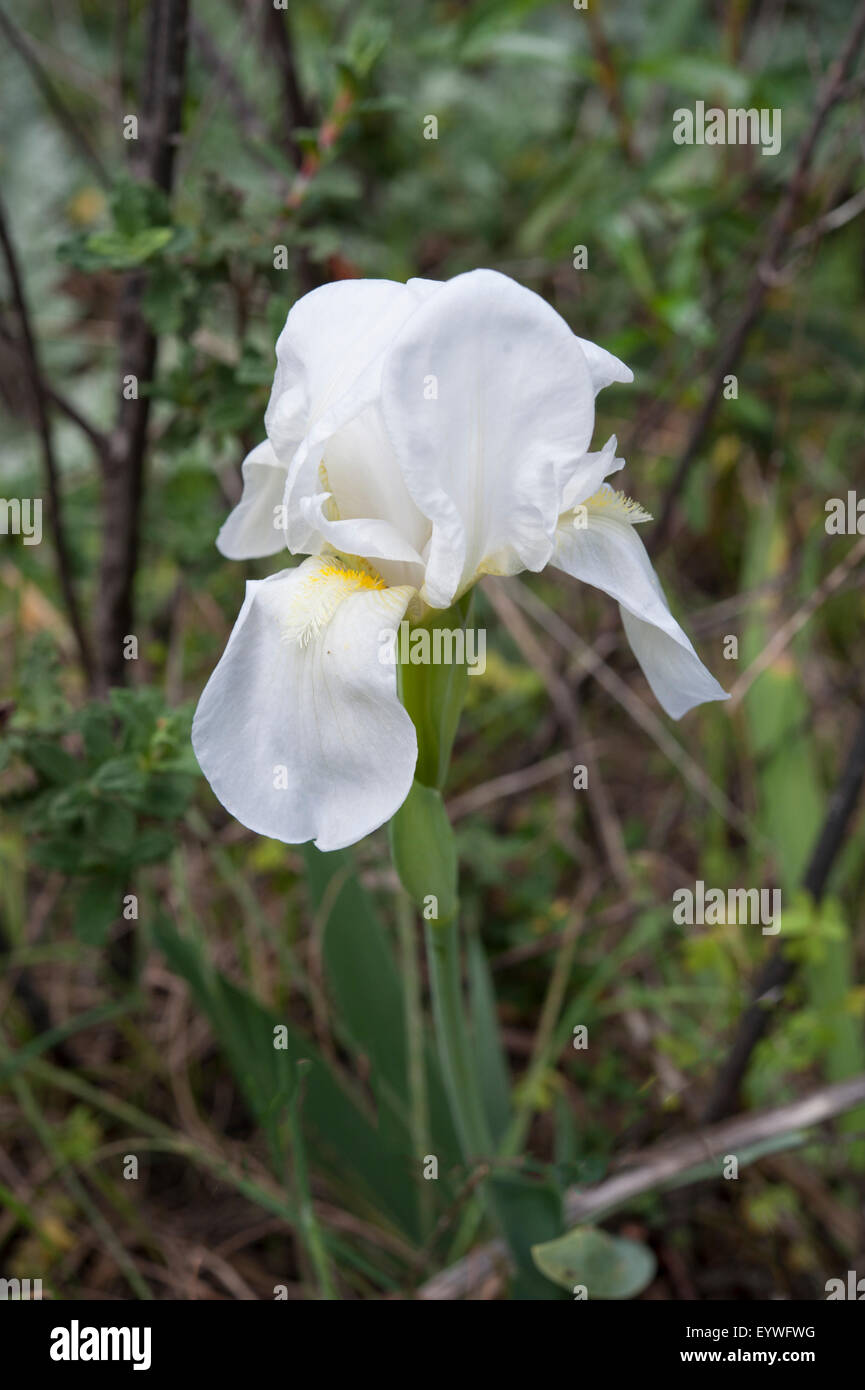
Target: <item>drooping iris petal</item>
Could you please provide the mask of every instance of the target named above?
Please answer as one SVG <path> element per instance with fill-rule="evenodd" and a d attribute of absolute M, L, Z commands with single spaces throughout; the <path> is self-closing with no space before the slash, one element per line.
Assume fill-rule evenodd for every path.
<path fill-rule="evenodd" d="M 283 549 L 285 544 L 282 530 L 276 524 L 276 508 L 282 504 L 286 475 L 286 471 L 277 458 L 269 441 L 265 440 L 250 452 L 242 464 L 243 493 L 240 501 L 232 511 L 218 533 L 216 544 L 221 553 L 229 559 L 251 559 L 272 555 Z"/>
<path fill-rule="evenodd" d="M 245 601 L 224 653 L 200 699 L 191 736 L 198 761 L 216 796 L 234 817 L 255 832 L 293 844 L 313 839 L 321 850 L 333 850 L 356 842 L 389 819 L 406 798 L 412 782 L 417 755 L 416 730 L 396 694 L 396 666 L 382 662 L 382 634 L 398 627 L 414 590 L 384 587 L 370 570 L 329 557 L 314 557 L 295 568 L 247 585 Z"/>
<path fill-rule="evenodd" d="M 658 701 L 670 716 L 677 719 L 699 703 L 730 698 L 711 674 L 703 665 L 685 633 L 673 617 L 647 553 L 634 528 L 633 521 L 646 519 L 646 514 L 606 486 L 598 495 L 584 503 L 585 511 L 575 526 L 573 514 L 565 514 L 559 527 L 553 563 L 575 578 L 605 591 L 618 601 L 629 642 Z"/>
<path fill-rule="evenodd" d="M 681 628 L 673 621 L 674 633 L 669 633 L 652 619 L 641 619 L 622 604 L 620 610 L 628 641 L 659 703 L 672 718 L 679 719 L 692 708 L 706 702 L 728 700 L 729 696 L 702 663 Z M 666 606 L 666 599 L 660 594 L 659 606 Z"/>
<path fill-rule="evenodd" d="M 381 382 L 382 413 L 411 497 L 432 525 L 423 598 L 433 606 L 445 607 L 482 572 L 510 574 L 524 568 L 538 571 L 551 557 L 565 471 L 586 452 L 594 422 L 594 387 L 584 351 L 564 321 L 543 299 L 499 273 L 480 269 L 448 281 L 409 318 L 384 361 Z"/>
<path fill-rule="evenodd" d="M 335 433 L 379 398 L 382 356 L 402 326 L 423 302 L 441 289 L 437 282 L 415 279 L 405 284 L 383 280 L 349 280 L 334 282 L 309 293 L 293 306 L 277 343 L 277 368 L 264 423 L 277 456 L 289 470 L 284 500 L 287 508 L 285 542 L 293 552 L 318 550 L 304 517 L 299 501 L 323 490 L 317 473 L 328 441 Z M 361 451 L 355 459 L 358 472 L 376 470 L 378 459 Z"/>

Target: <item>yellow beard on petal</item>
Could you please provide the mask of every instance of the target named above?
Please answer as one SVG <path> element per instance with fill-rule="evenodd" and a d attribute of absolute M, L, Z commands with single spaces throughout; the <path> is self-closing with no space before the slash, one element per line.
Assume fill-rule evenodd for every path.
<path fill-rule="evenodd" d="M 306 573 L 292 596 L 290 611 L 281 618 L 280 627 L 283 640 L 297 643 L 305 647 L 328 625 L 341 603 L 353 593 L 365 590 L 385 590 L 387 585 L 371 566 L 358 559 L 353 563 L 336 556 L 321 556 L 318 561 L 318 567 Z"/>
<path fill-rule="evenodd" d="M 605 483 L 598 491 L 580 505 L 590 514 L 606 516 L 612 520 L 625 521 L 634 524 L 652 520 L 652 516 L 640 504 L 626 496 L 623 492 L 615 490 Z M 581 507 L 574 509 L 579 513 Z"/>

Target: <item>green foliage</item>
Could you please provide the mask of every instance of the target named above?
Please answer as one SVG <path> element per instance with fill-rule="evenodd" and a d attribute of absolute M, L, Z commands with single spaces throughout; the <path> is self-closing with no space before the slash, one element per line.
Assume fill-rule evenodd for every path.
<path fill-rule="evenodd" d="M 58 259 L 88 274 L 102 270 L 120 271 L 136 269 L 161 253 L 173 242 L 176 248 L 183 245 L 184 239 L 170 223 L 171 215 L 167 199 L 158 189 L 123 176 L 116 183 L 110 199 L 111 223 L 104 231 L 82 234 L 58 248 Z"/>
<path fill-rule="evenodd" d="M 397 971 L 392 947 L 379 914 L 355 877 L 350 856 L 340 852 L 324 855 L 307 846 L 305 850 L 309 887 L 322 936 L 323 957 L 332 1003 L 348 1044 L 371 1065 L 371 1082 L 378 1107 L 380 1127 L 396 1150 L 408 1152 L 409 1142 L 406 1125 L 409 1096 L 404 988 Z M 458 1148 L 435 1053 L 427 1043 L 424 1054 L 431 1137 L 438 1153 L 448 1160 L 456 1159 Z"/>
<path fill-rule="evenodd" d="M 8 789 L 0 802 L 7 811 L 14 806 L 30 842 L 34 862 L 47 869 L 58 870 L 70 879 L 75 901 L 74 922 L 76 932 L 86 944 L 102 945 L 112 922 L 119 918 L 136 869 L 166 859 L 175 845 L 172 831 L 165 825 L 182 817 L 196 786 L 197 775 L 189 744 L 190 709 L 167 711 L 157 690 L 112 690 L 106 702 L 94 702 L 77 709 L 59 706 L 43 688 L 30 704 L 30 685 L 24 685 L 21 701 L 0 740 Z M 45 661 L 36 659 L 36 668 L 51 669 Z"/>
<path fill-rule="evenodd" d="M 313 1149 L 320 1162 L 354 1191 L 359 1184 L 381 1214 L 409 1234 L 417 1236 L 416 1178 L 410 1173 L 406 1153 L 393 1145 L 391 1128 L 384 1122 L 378 1125 L 346 1091 L 338 1075 L 306 1035 L 213 969 L 201 939 L 182 937 L 168 918 L 161 916 L 155 925 L 155 936 L 170 965 L 191 986 L 197 1003 L 208 1018 L 257 1121 L 268 1134 L 275 1170 L 282 1171 L 286 1158 L 284 1126 L 298 1062 L 307 1062 L 303 1111 L 305 1127 L 311 1132 Z"/>

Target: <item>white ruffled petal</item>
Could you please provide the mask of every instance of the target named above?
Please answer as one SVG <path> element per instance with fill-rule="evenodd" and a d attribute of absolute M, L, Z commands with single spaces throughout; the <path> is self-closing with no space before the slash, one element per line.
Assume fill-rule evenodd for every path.
<path fill-rule="evenodd" d="M 293 307 L 277 343 L 277 368 L 264 423 L 278 458 L 288 467 L 286 543 L 293 552 L 313 551 L 318 548 L 302 517 L 299 500 L 322 490 L 318 470 L 329 439 L 378 399 L 383 355 L 404 323 L 441 287 L 435 282 L 416 279 L 404 284 L 383 280 L 342 280 L 323 286 L 300 299 Z M 376 459 L 359 454 L 358 468 L 374 468 Z"/>
<path fill-rule="evenodd" d="M 336 552 L 341 555 L 359 556 L 375 562 L 375 567 L 387 584 L 394 586 L 407 585 L 418 590 L 423 582 L 424 568 L 422 558 L 389 522 L 377 520 L 329 520 L 326 512 L 331 502 L 330 495 L 323 495 L 316 498 L 306 499 L 301 503 L 302 512 L 322 542 L 317 553 Z"/>
<path fill-rule="evenodd" d="M 566 512 L 594 495 L 600 488 L 605 478 L 625 467 L 625 460 L 616 457 L 617 439 L 613 434 L 599 452 L 588 453 L 574 463 L 564 482 L 561 503 L 561 511 Z"/>
<path fill-rule="evenodd" d="M 217 798 L 236 819 L 257 833 L 292 844 L 314 839 L 320 850 L 333 850 L 356 842 L 390 819 L 410 791 L 418 753 L 414 725 L 397 697 L 396 666 L 382 661 L 383 634 L 398 627 L 414 591 L 410 587 L 384 588 L 371 572 L 333 558 L 315 557 L 295 568 L 247 585 L 245 601 L 225 651 L 203 693 L 193 723 L 192 738 L 196 756 Z"/>
<path fill-rule="evenodd" d="M 235 506 L 218 533 L 216 544 L 221 553 L 230 559 L 240 560 L 264 557 L 277 553 L 285 547 L 283 530 L 275 524 L 278 519 L 275 509 L 282 504 L 286 477 L 286 471 L 277 458 L 269 441 L 265 440 L 250 452 L 242 464 L 243 490 L 240 502 Z"/>
<path fill-rule="evenodd" d="M 436 283 L 417 279 L 406 284 L 379 279 L 349 279 L 329 283 L 308 293 L 293 305 L 276 345 L 277 366 L 266 418 L 267 433 L 280 459 L 287 466 L 307 432 L 341 401 L 351 415 L 351 399 L 369 368 L 387 347 L 400 326 L 437 287 Z"/>
<path fill-rule="evenodd" d="M 406 323 L 383 362 L 381 409 L 410 496 L 432 525 L 423 598 L 434 607 L 445 607 L 481 573 L 513 573 L 520 569 L 540 570 L 551 557 L 565 476 L 589 446 L 594 420 L 594 387 L 584 351 L 563 319 L 541 298 L 499 273 L 482 269 L 454 278 L 431 296 Z"/>

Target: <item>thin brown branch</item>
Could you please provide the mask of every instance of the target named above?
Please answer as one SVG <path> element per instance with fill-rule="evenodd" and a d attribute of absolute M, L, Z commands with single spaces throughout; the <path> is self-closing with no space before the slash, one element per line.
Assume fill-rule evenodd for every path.
<path fill-rule="evenodd" d="M 282 94 L 281 143 L 296 170 L 295 184 L 288 197 L 289 206 L 296 212 L 317 160 L 305 155 L 297 136 L 297 130 L 312 127 L 315 119 L 314 112 L 304 93 L 298 76 L 294 42 L 288 12 L 276 9 L 273 5 L 266 8 L 263 35 L 264 41 L 278 68 Z M 300 245 L 295 256 L 300 292 L 304 294 L 320 286 L 324 282 L 306 246 Z"/>
<path fill-rule="evenodd" d="M 729 333 L 719 356 L 702 405 L 693 423 L 660 512 L 660 518 L 649 540 L 649 553 L 656 554 L 668 540 L 677 499 L 712 423 L 722 394 L 725 378 L 733 372 L 761 312 L 768 289 L 781 270 L 781 260 L 791 235 L 794 216 L 804 193 L 808 173 L 817 143 L 830 113 L 843 96 L 848 78 L 865 36 L 865 3 L 861 3 L 844 47 L 826 75 L 810 126 L 802 141 L 793 174 L 782 196 L 767 230 L 764 247 L 747 288 L 743 310 Z"/>
<path fill-rule="evenodd" d="M 620 824 L 602 778 L 592 744 L 584 737 L 575 700 L 566 680 L 558 672 L 509 591 L 510 587 L 492 580 L 485 591 L 497 614 L 525 658 L 539 674 L 545 685 L 563 731 L 570 741 L 574 756 L 582 759 L 587 770 L 586 792 L 593 821 L 613 873 L 622 890 L 630 894 L 632 879 Z"/>
<path fill-rule="evenodd" d="M 120 376 L 123 384 L 134 380 L 134 393 L 121 391 L 117 419 L 105 460 L 103 498 L 104 526 L 97 615 L 97 636 L 100 689 L 124 682 L 123 640 L 133 630 L 133 594 L 140 539 L 140 521 L 150 405 L 149 388 L 155 373 L 158 343 L 141 307 L 147 274 L 135 271 L 125 277 L 118 317 L 118 337 L 121 348 Z M 139 124 L 140 139 L 132 144 L 141 148 L 134 163 L 136 175 L 153 183 L 166 194 L 171 193 L 175 159 L 181 128 L 188 21 L 188 0 L 151 0 L 148 45 Z"/>
<path fill-rule="evenodd" d="M 759 654 L 740 676 L 730 692 L 730 712 L 736 709 L 757 677 L 772 665 L 807 623 L 821 605 L 837 591 L 851 572 L 865 557 L 865 536 L 862 536 L 838 565 L 834 567 L 790 618 L 780 627 Z"/>
<path fill-rule="evenodd" d="M 25 64 L 62 131 L 92 170 L 103 186 L 109 186 L 110 179 L 103 162 L 70 109 L 62 99 L 27 41 L 4 11 L 0 8 L 0 31 Z"/>
<path fill-rule="evenodd" d="M 45 397 L 52 406 L 63 414 L 85 434 L 101 456 L 107 447 L 107 437 L 95 426 L 60 392 L 46 383 L 43 378 L 42 389 Z M 23 357 L 26 365 L 26 346 L 22 341 L 9 332 L 0 321 L 0 341 Z"/>
<path fill-rule="evenodd" d="M 717 1078 L 704 1113 L 707 1124 L 720 1120 L 734 1108 L 753 1050 L 770 1026 L 786 985 L 794 974 L 795 964 L 781 946 L 777 946 L 760 972 L 752 990 L 750 1002 L 741 1017 L 732 1046 Z M 863 715 L 851 747 L 843 774 L 832 797 L 802 884 L 816 904 L 821 901 L 832 868 L 843 843 L 855 810 L 865 775 L 865 715 Z"/>
<path fill-rule="evenodd" d="M 303 152 L 294 134 L 298 128 L 309 128 L 314 122 L 299 80 L 288 11 L 277 9 L 271 4 L 265 7 L 264 39 L 276 62 L 280 79 L 283 103 L 283 117 L 281 130 L 282 142 L 293 164 L 299 171 L 303 163 Z"/>
<path fill-rule="evenodd" d="M 664 1143 L 626 1159 L 627 1169 L 587 1191 L 571 1190 L 566 1197 L 566 1214 L 569 1225 L 596 1218 L 641 1194 L 655 1189 L 710 1160 L 726 1154 L 732 1154 L 796 1131 L 810 1128 L 865 1102 L 865 1074 L 842 1082 L 820 1088 L 803 1098 L 769 1110 L 747 1113 L 700 1130 L 684 1138 Z"/>
<path fill-rule="evenodd" d="M 601 86 L 617 128 L 619 142 L 626 161 L 633 165 L 637 163 L 632 126 L 623 98 L 620 77 L 604 28 L 600 12 L 589 6 L 585 13 L 591 42 Z"/>
<path fill-rule="evenodd" d="M 599 1217 L 640 1195 L 671 1183 L 704 1162 L 822 1124 L 865 1103 L 865 1075 L 819 1089 L 802 1099 L 774 1109 L 743 1115 L 671 1142 L 619 1159 L 615 1166 L 628 1168 L 592 1188 L 571 1188 L 565 1196 L 565 1216 L 568 1226 Z M 490 1277 L 508 1267 L 508 1255 L 504 1242 L 496 1240 L 477 1249 L 422 1285 L 416 1296 L 423 1301 L 452 1301 L 466 1298 Z"/>
<path fill-rule="evenodd" d="M 256 154 L 256 147 L 266 140 L 266 129 L 254 105 L 249 99 L 232 63 L 216 42 L 205 23 L 194 15 L 190 19 L 190 32 L 193 43 L 199 51 L 205 67 L 211 74 L 220 93 L 232 110 L 240 131 L 246 139 L 246 148 Z M 258 157 L 270 167 L 268 162 L 258 149 Z M 238 48 L 233 44 L 233 49 L 236 57 Z"/>
<path fill-rule="evenodd" d="M 6 266 L 13 302 L 20 326 L 20 344 L 42 453 L 43 467 L 49 503 L 59 583 L 66 610 L 76 641 L 83 670 L 88 681 L 92 679 L 93 669 L 89 646 L 77 598 L 63 519 L 61 490 L 48 406 L 36 341 L 31 321 L 23 280 L 3 205 L 0 200 L 0 241 Z"/>
<path fill-rule="evenodd" d="M 568 651 L 579 656 L 583 671 L 592 675 L 613 699 L 617 701 L 633 720 L 656 744 L 682 776 L 727 823 L 752 842 L 759 839 L 759 832 L 750 820 L 729 798 L 671 733 L 653 709 L 629 688 L 627 684 L 578 633 L 567 624 L 521 580 L 511 580 L 508 587 L 518 605 L 522 608 Z"/>
<path fill-rule="evenodd" d="M 807 246 L 814 241 L 821 239 L 827 233 L 837 230 L 865 213 L 865 187 L 839 205 L 824 213 L 812 223 L 797 232 L 792 244 L 794 250 Z"/>
<path fill-rule="evenodd" d="M 449 799 L 446 805 L 449 817 L 452 823 L 478 811 L 504 798 L 518 795 L 527 790 L 559 777 L 572 769 L 573 757 L 570 750 L 554 754 L 538 763 L 531 764 L 491 779 Z"/>

